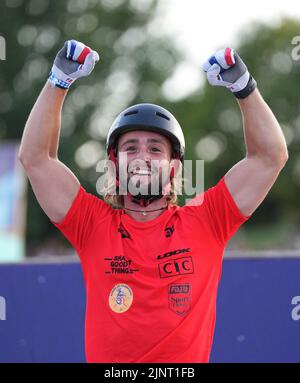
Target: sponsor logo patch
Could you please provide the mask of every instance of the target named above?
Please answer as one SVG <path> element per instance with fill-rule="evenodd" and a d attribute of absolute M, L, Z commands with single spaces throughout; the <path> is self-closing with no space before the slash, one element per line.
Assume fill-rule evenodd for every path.
<path fill-rule="evenodd" d="M 173 250 L 157 256 L 157 258 L 158 260 L 169 257 L 175 255 L 177 255 L 190 252 L 191 248 L 185 248 L 183 249 L 179 249 Z"/>
<path fill-rule="evenodd" d="M 169 285 L 168 294 L 168 300 L 169 308 L 178 315 L 180 316 L 184 316 L 191 309 L 192 291 L 192 285 L 189 283 L 183 283 L 181 284 L 173 284 Z"/>
<path fill-rule="evenodd" d="M 160 278 L 165 278 L 188 274 L 193 274 L 194 272 L 194 267 L 191 255 L 187 257 L 184 257 L 175 259 L 171 259 L 165 262 L 158 265 L 158 267 Z"/>
<path fill-rule="evenodd" d="M 140 271 L 139 270 L 132 267 L 132 260 L 129 259 L 122 255 L 118 256 L 114 256 L 113 258 L 104 258 L 104 260 L 108 262 L 108 268 L 110 269 L 105 271 L 105 274 L 132 274 L 138 271 Z"/>
<path fill-rule="evenodd" d="M 131 238 L 127 230 L 121 225 L 118 227 L 118 231 L 121 235 L 121 238 L 126 238 L 131 239 Z"/>
<path fill-rule="evenodd" d="M 173 225 L 169 227 L 168 226 L 165 230 L 164 228 L 165 233 L 165 237 L 171 237 L 174 231 L 175 230 Z"/>
<path fill-rule="evenodd" d="M 133 293 L 131 288 L 126 284 L 116 284 L 118 285 L 114 286 L 110 293 L 109 298 L 109 305 L 112 311 L 116 313 L 123 313 L 127 311 L 130 307 L 133 301 Z"/>

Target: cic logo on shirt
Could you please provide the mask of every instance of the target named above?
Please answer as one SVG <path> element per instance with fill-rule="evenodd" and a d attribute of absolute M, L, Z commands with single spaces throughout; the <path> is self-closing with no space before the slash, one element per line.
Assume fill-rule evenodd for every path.
<path fill-rule="evenodd" d="M 191 255 L 187 257 L 185 257 L 174 259 L 170 259 L 169 261 L 162 263 L 159 264 L 158 267 L 160 278 L 165 278 L 188 274 L 193 274 L 194 272 L 194 267 Z"/>
<path fill-rule="evenodd" d="M 157 256 L 157 260 L 162 260 L 166 258 L 171 258 L 163 262 L 158 265 L 159 274 L 160 278 L 166 278 L 181 275 L 190 274 L 194 274 L 194 268 L 193 261 L 191 256 L 184 256 L 179 258 L 173 259 L 170 257 L 186 254 L 191 252 L 191 248 L 185 248 L 173 250 Z"/>

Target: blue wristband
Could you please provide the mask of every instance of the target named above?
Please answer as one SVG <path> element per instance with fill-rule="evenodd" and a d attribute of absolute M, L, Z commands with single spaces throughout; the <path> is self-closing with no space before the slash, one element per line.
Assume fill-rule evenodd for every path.
<path fill-rule="evenodd" d="M 66 82 L 62 80 L 57 79 L 54 74 L 53 74 L 51 70 L 48 77 L 49 82 L 54 86 L 64 89 L 68 89 L 70 87 L 71 83 Z"/>

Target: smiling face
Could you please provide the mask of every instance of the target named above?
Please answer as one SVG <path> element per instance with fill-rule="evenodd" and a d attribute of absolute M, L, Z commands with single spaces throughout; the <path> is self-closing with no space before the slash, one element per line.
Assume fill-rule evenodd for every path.
<path fill-rule="evenodd" d="M 134 194 L 130 189 L 130 185 L 134 188 L 139 188 L 142 194 L 146 194 L 150 193 L 150 185 L 153 195 L 153 189 L 158 192 L 159 187 L 165 186 L 169 181 L 169 166 L 171 159 L 172 148 L 168 139 L 158 133 L 146 131 L 134 131 L 121 134 L 118 143 L 118 154 L 119 172 L 121 185 L 125 186 L 122 182 L 122 174 L 127 176 L 126 184 L 126 191 L 129 187 L 130 194 Z"/>

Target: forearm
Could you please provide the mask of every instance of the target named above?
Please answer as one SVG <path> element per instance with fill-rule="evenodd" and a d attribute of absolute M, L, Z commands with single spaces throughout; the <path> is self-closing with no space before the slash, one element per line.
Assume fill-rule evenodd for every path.
<path fill-rule="evenodd" d="M 54 88 L 47 82 L 39 96 L 30 114 L 25 126 L 19 152 L 19 156 L 24 165 L 38 163 L 42 158 L 49 157 L 56 158 L 59 141 L 60 128 L 61 124 L 61 113 L 63 104 L 67 91 L 56 87 Z"/>
<path fill-rule="evenodd" d="M 275 165 L 285 163 L 288 155 L 286 143 L 283 133 L 278 122 L 273 113 L 256 88 L 247 98 L 238 100 L 239 105 L 242 113 L 244 130 L 245 141 L 247 152 L 247 157 L 258 157 L 266 161 Z"/>

